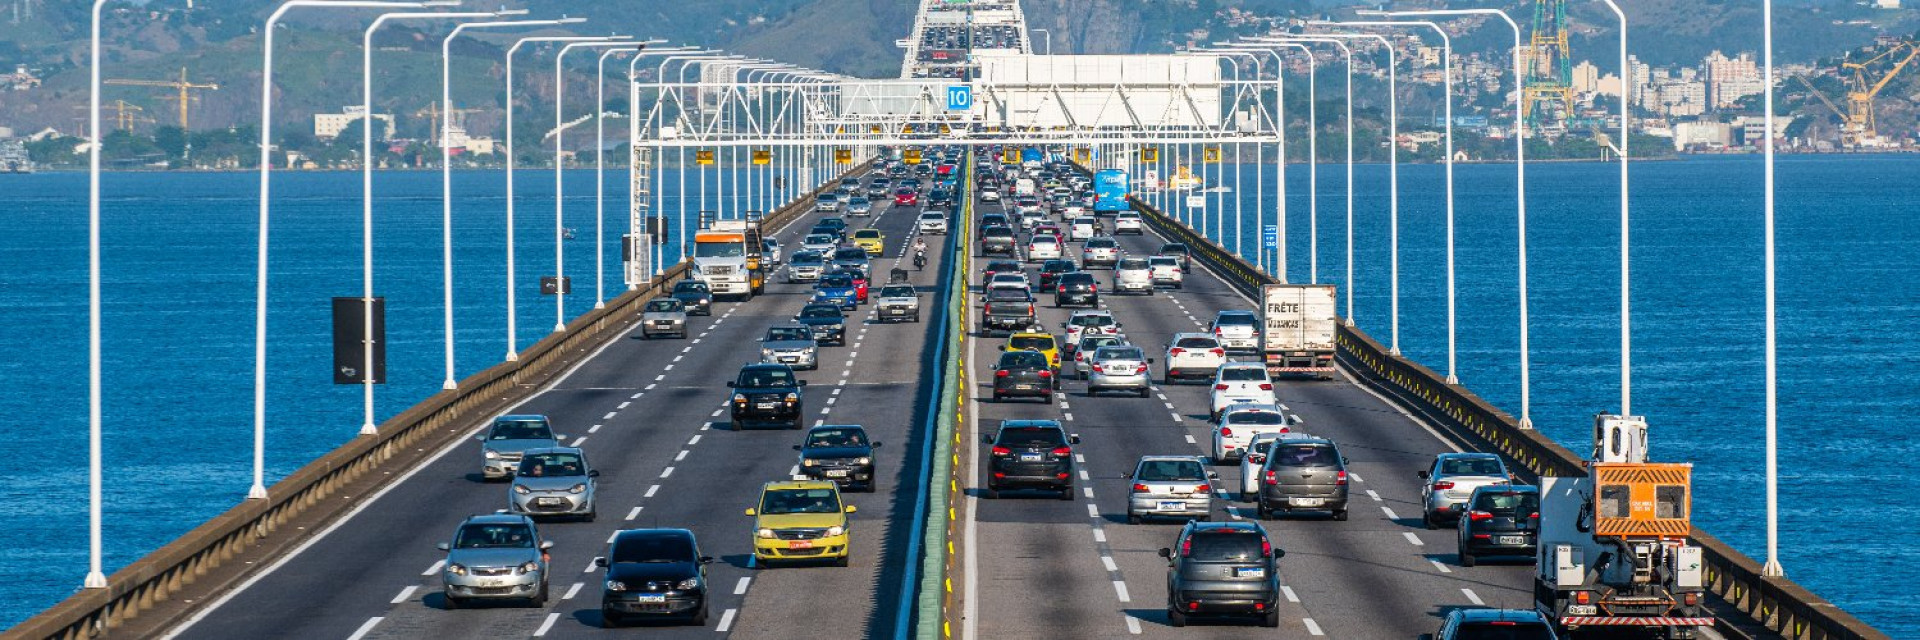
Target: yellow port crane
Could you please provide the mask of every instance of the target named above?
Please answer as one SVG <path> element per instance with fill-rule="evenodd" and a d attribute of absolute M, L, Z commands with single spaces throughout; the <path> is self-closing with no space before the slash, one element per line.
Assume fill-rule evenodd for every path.
<path fill-rule="evenodd" d="M 115 100 L 114 102 L 102 105 L 102 111 L 112 111 L 111 121 L 114 128 L 124 131 L 132 131 L 135 123 L 151 123 L 153 119 L 137 114 L 145 110 L 141 107 L 121 100 Z M 74 109 L 85 110 L 90 107 L 83 105 L 76 105 Z M 86 115 L 77 119 L 85 123 L 91 119 Z"/>
<path fill-rule="evenodd" d="M 1843 120 L 1842 142 L 1849 147 L 1880 144 L 1874 102 L 1878 95 L 1911 63 L 1920 56 L 1920 45 L 1908 40 L 1897 44 L 1862 62 L 1844 62 L 1841 66 L 1843 72 L 1849 72 L 1846 109 L 1842 108 L 1803 77 L 1795 76 L 1817 98 Z M 1892 66 L 1876 80 L 1870 77 L 1870 68 L 1884 61 L 1892 61 Z"/>
<path fill-rule="evenodd" d="M 197 84 L 189 81 L 186 68 L 182 66 L 178 80 L 151 80 L 109 79 L 104 82 L 109 85 L 158 87 L 177 90 L 179 125 L 183 130 L 189 130 L 189 106 L 192 99 L 191 90 L 210 90 L 217 91 L 221 87 L 216 83 Z"/>

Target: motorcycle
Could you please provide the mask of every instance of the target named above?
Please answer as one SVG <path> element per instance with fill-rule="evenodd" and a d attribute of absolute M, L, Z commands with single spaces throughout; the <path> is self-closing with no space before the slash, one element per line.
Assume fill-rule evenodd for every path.
<path fill-rule="evenodd" d="M 914 264 L 917 271 L 923 269 L 926 263 L 926 254 L 924 250 L 916 250 L 914 258 Z"/>

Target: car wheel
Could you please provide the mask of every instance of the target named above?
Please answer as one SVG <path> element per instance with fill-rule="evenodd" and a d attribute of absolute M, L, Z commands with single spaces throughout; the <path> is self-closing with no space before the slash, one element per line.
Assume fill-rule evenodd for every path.
<path fill-rule="evenodd" d="M 1271 516 L 1271 512 L 1262 504 L 1258 503 L 1256 498 L 1256 516 L 1258 520 L 1268 520 Z"/>
<path fill-rule="evenodd" d="M 1262 617 L 1261 626 L 1268 628 L 1277 628 L 1280 624 L 1280 613 L 1276 610 L 1270 610 Z"/>
<path fill-rule="evenodd" d="M 445 608 L 449 610 L 456 610 L 461 609 L 464 603 L 460 599 L 449 594 L 444 594 L 443 597 Z"/>
<path fill-rule="evenodd" d="M 1002 400 L 1002 396 L 998 393 L 994 393 L 992 396 L 992 402 L 998 403 Z"/>
<path fill-rule="evenodd" d="M 708 623 L 708 609 L 704 603 L 696 615 L 690 621 L 692 625 L 699 626 L 706 626 Z"/>
<path fill-rule="evenodd" d="M 1459 551 L 1458 555 L 1461 566 L 1466 567 L 1475 567 L 1477 563 L 1477 559 L 1473 554 L 1469 553 L 1463 549 Z"/>
<path fill-rule="evenodd" d="M 1061 500 L 1070 501 L 1074 499 L 1074 488 L 1071 484 L 1060 489 L 1060 494 L 1057 498 Z"/>
<path fill-rule="evenodd" d="M 1431 514 L 1423 513 L 1422 519 L 1422 523 L 1425 529 L 1430 530 L 1435 530 L 1439 527 L 1432 519 Z"/>
<path fill-rule="evenodd" d="M 1138 390 L 1138 397 L 1143 398 L 1147 398 L 1150 394 L 1151 389 L 1147 387 L 1143 387 Z"/>
<path fill-rule="evenodd" d="M 1243 491 L 1239 495 L 1239 500 L 1245 502 L 1250 502 L 1255 501 L 1257 497 L 1255 493 Z"/>
<path fill-rule="evenodd" d="M 788 426 L 789 430 L 797 430 L 802 428 L 803 419 L 797 416 L 794 421 Z"/>
<path fill-rule="evenodd" d="M 1180 611 L 1170 608 L 1168 614 L 1169 624 L 1174 627 L 1183 627 L 1187 626 L 1187 615 Z"/>
<path fill-rule="evenodd" d="M 999 491 L 997 487 L 989 486 L 984 491 L 984 497 L 997 500 L 1000 496 Z"/>
<path fill-rule="evenodd" d="M 742 424 L 739 420 L 735 419 L 730 422 L 730 430 L 738 432 L 743 430 Z"/>
<path fill-rule="evenodd" d="M 543 608 L 548 599 L 548 585 L 543 580 L 538 591 L 535 596 L 529 598 L 527 605 L 530 608 Z"/>
<path fill-rule="evenodd" d="M 1338 521 L 1347 521 L 1349 514 L 1347 510 L 1344 509 L 1333 512 L 1333 520 Z"/>
<path fill-rule="evenodd" d="M 833 566 L 838 567 L 848 567 L 850 564 L 850 555 L 843 555 L 833 561 Z"/>
<path fill-rule="evenodd" d="M 1131 525 L 1137 525 L 1142 524 L 1143 520 L 1142 517 L 1136 514 L 1129 512 L 1127 516 L 1127 523 Z"/>
<path fill-rule="evenodd" d="M 601 611 L 601 628 L 616 628 L 622 626 L 624 621 L 619 614 L 603 608 Z"/>
<path fill-rule="evenodd" d="M 589 522 L 590 523 L 595 521 L 597 517 L 597 509 L 588 511 L 583 517 L 585 522 Z"/>

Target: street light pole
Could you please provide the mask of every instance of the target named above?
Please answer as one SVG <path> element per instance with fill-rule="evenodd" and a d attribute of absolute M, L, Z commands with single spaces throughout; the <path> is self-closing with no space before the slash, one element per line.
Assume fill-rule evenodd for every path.
<path fill-rule="evenodd" d="M 1352 92 L 1353 57 L 1351 48 L 1341 39 L 1299 37 L 1280 38 L 1297 42 L 1313 42 L 1334 44 L 1343 52 L 1346 64 L 1345 104 L 1346 206 L 1346 234 L 1345 282 L 1347 309 L 1345 323 L 1349 326 L 1354 326 L 1353 278 L 1353 139 Z"/>
<path fill-rule="evenodd" d="M 597 62 L 596 80 L 598 109 L 595 114 L 596 128 L 596 223 L 595 245 L 596 289 L 595 310 L 604 308 L 604 157 L 605 137 L 604 116 L 606 112 L 605 99 L 605 64 L 608 57 L 620 53 L 639 51 L 644 45 L 625 48 L 614 48 L 603 52 Z"/>
<path fill-rule="evenodd" d="M 1775 153 L 1774 67 L 1773 54 L 1773 1 L 1765 0 L 1763 4 L 1766 135 L 1764 147 L 1765 162 L 1764 231 L 1764 289 L 1765 327 L 1764 334 L 1766 494 L 1767 558 L 1763 567 L 1763 576 L 1784 577 L 1784 570 L 1778 558 L 1777 457 L 1777 375 L 1775 247 Z M 1623 68 L 1622 77 L 1625 81 L 1628 75 Z M 1623 93 L 1628 86 L 1623 81 Z"/>
<path fill-rule="evenodd" d="M 1614 0 L 1602 0 L 1615 15 L 1619 23 L 1618 42 L 1619 67 L 1622 81 L 1619 97 L 1620 119 L 1620 139 L 1618 147 L 1620 179 L 1620 261 L 1621 415 L 1631 415 L 1631 331 L 1630 262 L 1630 231 L 1629 174 L 1630 114 L 1628 88 L 1630 80 L 1627 38 L 1627 22 L 1625 14 Z"/>
<path fill-rule="evenodd" d="M 1377 41 L 1386 50 L 1388 57 L 1389 97 L 1389 168 L 1391 272 L 1390 276 L 1391 328 L 1390 355 L 1400 355 L 1399 338 L 1399 269 L 1398 226 L 1399 202 L 1397 114 L 1397 55 L 1392 46 L 1391 40 L 1380 34 L 1346 33 L 1315 33 L 1310 35 L 1317 37 L 1349 39 L 1365 39 Z M 1321 22 L 1317 24 L 1335 24 Z"/>
<path fill-rule="evenodd" d="M 565 278 L 564 259 L 565 230 L 564 223 L 564 157 L 564 136 L 567 125 L 564 119 L 564 61 L 566 54 L 577 48 L 621 47 L 636 44 L 630 40 L 621 40 L 610 38 L 601 41 L 568 43 L 562 46 L 554 61 L 555 83 L 554 175 L 555 195 L 555 287 L 556 315 L 555 332 L 565 332 L 565 315 L 564 302 L 570 287 Z"/>
<path fill-rule="evenodd" d="M 85 589 L 100 589 L 109 586 L 103 570 L 102 517 L 102 374 L 100 211 L 101 152 L 102 141 L 100 116 L 101 72 L 101 27 L 103 7 L 107 0 L 95 0 L 92 5 L 90 27 L 89 170 L 88 265 L 89 274 L 88 295 L 88 416 L 89 569 L 82 584 Z"/>

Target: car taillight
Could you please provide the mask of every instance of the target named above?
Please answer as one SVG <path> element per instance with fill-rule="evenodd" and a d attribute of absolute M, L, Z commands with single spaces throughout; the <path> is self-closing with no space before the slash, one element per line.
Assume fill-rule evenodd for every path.
<path fill-rule="evenodd" d="M 1004 446 L 997 446 L 997 445 L 992 448 L 992 455 L 1001 456 L 1011 455 L 1011 449 Z"/>
<path fill-rule="evenodd" d="M 1273 385 L 1269 383 L 1263 383 L 1259 385 L 1261 390 L 1265 391 L 1269 391 L 1273 390 Z"/>
<path fill-rule="evenodd" d="M 1224 356 L 1224 349 L 1220 348 L 1215 348 L 1210 350 L 1213 355 L 1218 356 Z"/>
<path fill-rule="evenodd" d="M 1181 553 L 1182 557 L 1187 557 L 1191 555 L 1191 537 L 1182 542 Z"/>
<path fill-rule="evenodd" d="M 1215 390 L 1222 391 L 1227 390 L 1229 387 L 1225 384 L 1216 384 L 1214 388 Z"/>
<path fill-rule="evenodd" d="M 1043 379 L 1050 378 L 1052 374 L 1051 375 L 1051 371 L 1043 370 L 1039 372 L 1039 377 Z"/>
<path fill-rule="evenodd" d="M 1591 596 L 1590 592 L 1580 591 L 1582 592 L 1576 592 L 1575 597 L 1575 603 L 1584 605 L 1591 603 Z"/>
<path fill-rule="evenodd" d="M 1455 485 L 1455 483 L 1448 481 L 1438 481 L 1433 484 L 1433 490 L 1451 490 Z"/>
<path fill-rule="evenodd" d="M 1534 512 L 1527 517 L 1532 520 L 1536 520 L 1540 517 L 1538 512 Z"/>
<path fill-rule="evenodd" d="M 1265 456 L 1261 454 L 1254 454 L 1250 453 L 1246 455 L 1247 461 L 1251 464 L 1257 465 L 1264 464 Z"/>
<path fill-rule="evenodd" d="M 1059 285 L 1058 289 L 1056 290 L 1061 293 L 1062 293 L 1066 292 L 1067 288 L 1065 285 Z"/>
<path fill-rule="evenodd" d="M 998 370 L 995 374 L 997 378 L 1002 378 L 1011 376 L 1009 370 Z"/>
<path fill-rule="evenodd" d="M 1348 473 L 1344 469 L 1336 472 L 1335 485 L 1344 485 L 1348 484 Z"/>
<path fill-rule="evenodd" d="M 1199 494 L 1206 494 L 1211 492 L 1211 486 L 1207 485 L 1200 485 L 1193 488 L 1191 492 Z"/>
<path fill-rule="evenodd" d="M 1223 426 L 1220 430 L 1220 435 L 1223 437 L 1232 437 L 1233 433 L 1230 427 Z"/>
<path fill-rule="evenodd" d="M 1483 511 L 1473 511 L 1468 514 L 1470 521 L 1475 521 L 1490 520 L 1493 516 L 1491 513 Z"/>
<path fill-rule="evenodd" d="M 1132 490 L 1136 493 L 1149 493 L 1150 489 L 1147 485 L 1139 483 L 1134 483 Z"/>
<path fill-rule="evenodd" d="M 991 315 L 991 303 L 984 304 L 984 313 Z"/>
<path fill-rule="evenodd" d="M 1265 482 L 1269 485 L 1275 485 L 1279 484 L 1276 472 L 1272 470 L 1265 471 Z"/>
<path fill-rule="evenodd" d="M 1272 547 L 1270 541 L 1263 538 L 1262 543 L 1262 556 L 1272 556 Z"/>
<path fill-rule="evenodd" d="M 1030 303 L 1027 308 L 1027 315 L 1034 315 L 1034 306 Z"/>
<path fill-rule="evenodd" d="M 1177 356 L 1183 354 L 1185 350 L 1176 347 L 1169 350 L 1169 356 Z"/>
<path fill-rule="evenodd" d="M 1055 456 L 1062 457 L 1066 457 L 1071 455 L 1072 451 L 1070 447 L 1063 446 L 1061 447 L 1057 447 L 1050 452 Z"/>

